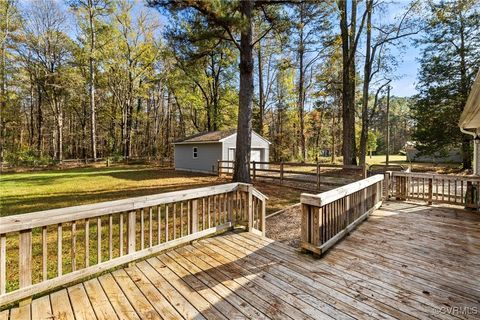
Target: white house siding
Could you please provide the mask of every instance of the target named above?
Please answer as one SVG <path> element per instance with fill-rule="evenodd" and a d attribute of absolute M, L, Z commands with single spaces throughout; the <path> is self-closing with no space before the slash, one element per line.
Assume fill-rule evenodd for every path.
<path fill-rule="evenodd" d="M 208 173 L 217 173 L 217 160 L 222 160 L 222 143 L 218 143 L 203 143 L 176 144 L 174 150 L 175 169 L 178 170 L 192 171 Z M 198 158 L 193 158 L 193 147 L 198 147 Z"/>

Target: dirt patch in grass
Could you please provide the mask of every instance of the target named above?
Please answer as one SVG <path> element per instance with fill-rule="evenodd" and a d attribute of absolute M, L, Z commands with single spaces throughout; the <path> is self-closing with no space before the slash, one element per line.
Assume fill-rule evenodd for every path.
<path fill-rule="evenodd" d="M 282 186 L 273 184 L 266 182 L 260 181 L 256 181 L 254 184 L 255 188 L 267 196 L 268 196 L 267 205 L 267 215 L 292 205 L 300 202 L 300 194 L 306 190 L 302 190 L 287 186 Z"/>
<path fill-rule="evenodd" d="M 299 206 L 289 208 L 285 209 L 282 213 L 278 214 L 267 219 L 267 225 L 266 236 L 274 240 L 284 243 L 293 247 L 298 248 L 299 246 L 301 226 L 301 207 Z"/>

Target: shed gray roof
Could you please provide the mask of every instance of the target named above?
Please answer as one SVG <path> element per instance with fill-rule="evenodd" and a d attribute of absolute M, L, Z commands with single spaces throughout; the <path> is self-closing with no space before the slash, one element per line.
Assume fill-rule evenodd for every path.
<path fill-rule="evenodd" d="M 180 143 L 200 143 L 198 142 L 205 143 L 210 143 L 219 142 L 223 139 L 228 137 L 236 133 L 236 129 L 229 129 L 231 130 L 218 131 L 204 132 L 193 135 L 177 141 L 175 143 L 179 144 Z"/>
<path fill-rule="evenodd" d="M 230 130 L 218 131 L 204 132 L 193 135 L 180 140 L 175 141 L 174 144 L 180 144 L 201 143 L 216 143 L 220 142 L 234 134 L 238 131 L 235 129 L 228 129 Z M 252 130 L 252 134 L 256 135 L 265 141 L 269 144 L 271 143 L 268 140 L 261 136 Z"/>

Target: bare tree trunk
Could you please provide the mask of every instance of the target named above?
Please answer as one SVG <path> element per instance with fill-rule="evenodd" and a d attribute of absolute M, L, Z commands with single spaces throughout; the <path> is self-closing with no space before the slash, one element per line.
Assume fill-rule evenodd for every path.
<path fill-rule="evenodd" d="M 261 41 L 259 41 L 258 45 L 258 49 L 257 53 L 258 57 L 258 75 L 259 97 L 259 108 L 258 125 L 257 130 L 260 135 L 263 135 L 263 121 L 265 109 L 265 102 L 263 80 L 263 71 L 262 52 Z"/>
<path fill-rule="evenodd" d="M 305 54 L 304 39 L 304 22 L 305 8 L 302 3 L 300 6 L 300 16 L 299 39 L 298 51 L 299 63 L 299 69 L 298 92 L 298 99 L 297 103 L 298 111 L 299 123 L 300 127 L 299 129 L 300 151 L 300 158 L 303 163 L 306 159 L 306 146 L 304 124 L 304 118 L 305 96 L 305 81 L 304 58 Z"/>
<path fill-rule="evenodd" d="M 350 32 L 347 17 L 347 4 L 346 0 L 340 0 L 338 4 L 341 14 L 341 19 L 340 23 L 342 46 L 342 81 L 343 85 L 342 94 L 343 108 L 342 106 L 343 137 L 342 152 L 344 164 L 356 164 L 355 119 L 355 65 L 356 35 L 356 22 L 357 0 L 353 0 L 351 4 L 351 11 Z"/>
<path fill-rule="evenodd" d="M 371 56 L 371 29 L 372 25 L 371 21 L 372 15 L 373 5 L 372 1 L 367 1 L 367 17 L 366 40 L 366 48 L 364 68 L 363 97 L 362 95 L 362 124 L 360 142 L 360 165 L 363 166 L 366 164 L 367 146 L 368 135 L 369 125 L 368 104 L 369 100 L 369 86 L 370 82 L 372 65 Z"/>
<path fill-rule="evenodd" d="M 254 1 L 242 1 L 240 4 L 240 10 L 246 21 L 246 23 L 241 33 L 240 50 L 240 78 L 239 105 L 236 148 L 235 159 L 235 165 L 233 177 L 233 181 L 249 183 L 250 179 L 249 165 L 250 161 L 251 144 L 253 92 L 254 88 L 253 77 L 253 57 L 252 34 L 253 30 L 252 16 Z"/>
<path fill-rule="evenodd" d="M 94 54 L 96 43 L 96 36 L 94 28 L 94 18 L 93 5 L 92 0 L 88 0 L 89 19 L 90 37 L 91 37 L 89 63 L 89 75 L 90 73 L 89 82 L 89 100 L 90 106 L 91 138 L 91 147 L 92 157 L 95 162 L 97 157 L 96 144 L 96 122 L 95 89 L 95 67 Z"/>

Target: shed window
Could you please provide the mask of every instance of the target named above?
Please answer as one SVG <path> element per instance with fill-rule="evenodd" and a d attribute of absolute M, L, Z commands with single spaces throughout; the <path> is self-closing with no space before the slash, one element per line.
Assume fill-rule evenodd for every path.
<path fill-rule="evenodd" d="M 198 147 L 193 147 L 193 158 L 198 158 Z"/>

